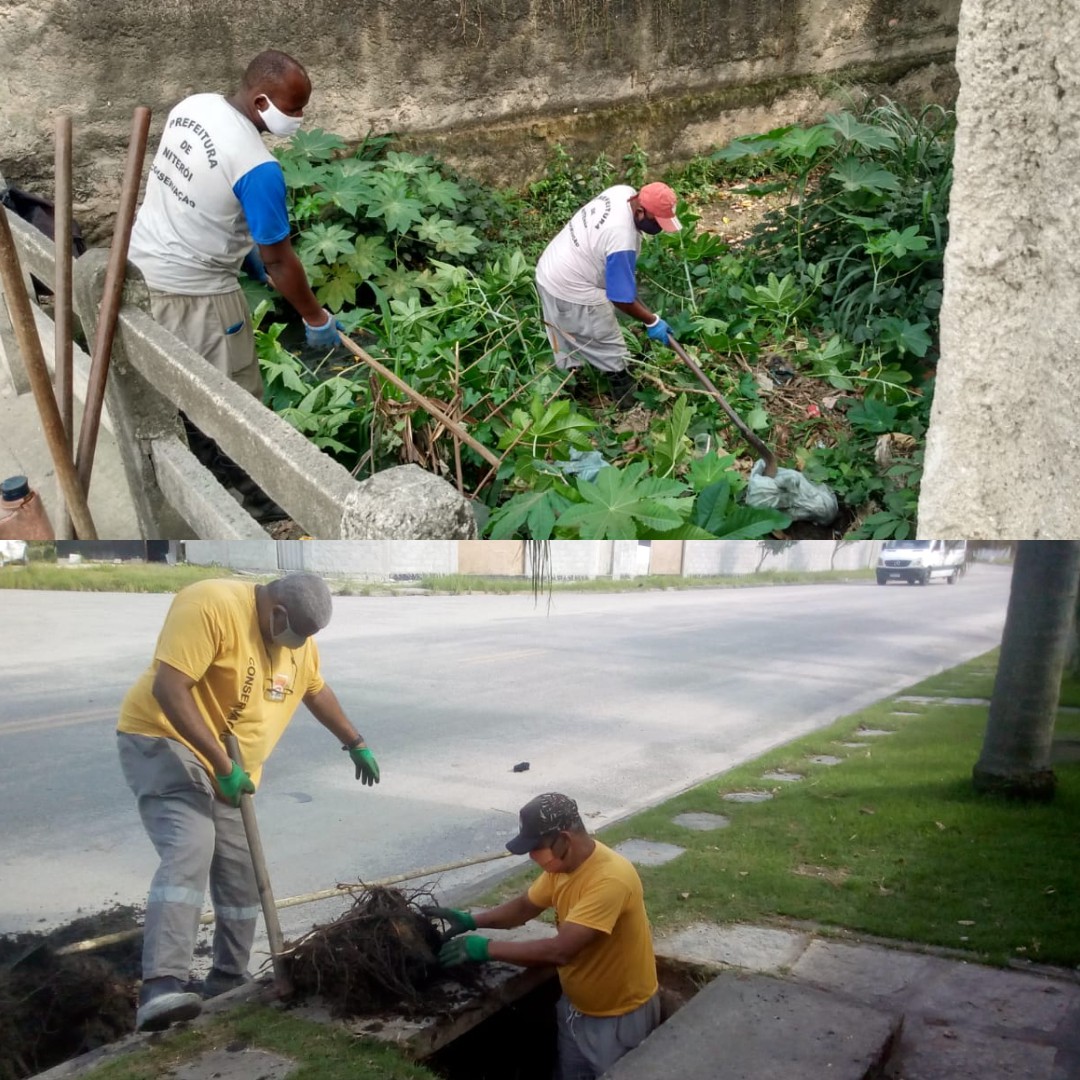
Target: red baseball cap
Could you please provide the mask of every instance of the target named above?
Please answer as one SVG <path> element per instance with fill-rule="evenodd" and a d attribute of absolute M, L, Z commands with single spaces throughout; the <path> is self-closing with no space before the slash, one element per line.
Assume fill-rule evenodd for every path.
<path fill-rule="evenodd" d="M 638 194 L 639 204 L 657 220 L 663 231 L 674 232 L 681 230 L 681 225 L 675 214 L 677 196 L 671 187 L 661 182 L 653 182 L 642 187 Z"/>

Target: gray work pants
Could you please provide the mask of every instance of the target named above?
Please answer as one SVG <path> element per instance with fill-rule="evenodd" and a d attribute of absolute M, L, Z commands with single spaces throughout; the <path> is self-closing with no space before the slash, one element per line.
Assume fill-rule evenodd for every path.
<path fill-rule="evenodd" d="M 581 1013 L 573 1007 L 566 996 L 562 995 L 556 1004 L 558 1059 L 553 1080 L 596 1080 L 624 1055 L 639 1044 L 659 1025 L 661 1017 L 660 999 L 658 992 L 645 1003 L 629 1013 L 613 1017 L 596 1017 Z"/>
<path fill-rule="evenodd" d="M 216 918 L 213 941 L 213 967 L 234 975 L 246 971 L 260 907 L 257 888 L 240 812 L 217 799 L 207 770 L 189 748 L 171 739 L 118 733 L 118 748 L 123 775 L 137 799 L 142 823 L 161 860 L 150 887 L 145 918 L 142 962 L 143 980 L 165 976 L 188 980 L 208 878 Z"/>

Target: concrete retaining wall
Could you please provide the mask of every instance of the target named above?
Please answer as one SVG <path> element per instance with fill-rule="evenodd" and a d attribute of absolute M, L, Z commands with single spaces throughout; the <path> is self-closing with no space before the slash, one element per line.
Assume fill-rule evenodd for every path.
<path fill-rule="evenodd" d="M 513 183 L 538 173 L 556 140 L 583 154 L 623 155 L 636 139 L 659 164 L 685 158 L 734 136 L 795 120 L 815 119 L 848 93 L 842 84 L 884 87 L 913 101 L 951 99 L 956 89 L 952 61 L 960 0 L 480 0 L 347 0 L 329 5 L 306 0 L 119 0 L 7 0 L 0 17 L 0 50 L 5 70 L 0 85 L 0 169 L 14 185 L 51 193 L 53 117 L 60 109 L 73 115 L 77 211 L 95 240 L 112 219 L 133 108 L 144 103 L 155 112 L 154 142 L 168 108 L 192 91 L 232 90 L 249 58 L 267 46 L 289 50 L 309 68 L 315 88 L 307 122 L 358 141 L 369 131 L 402 133 L 410 146 L 438 152 L 476 176 Z"/>

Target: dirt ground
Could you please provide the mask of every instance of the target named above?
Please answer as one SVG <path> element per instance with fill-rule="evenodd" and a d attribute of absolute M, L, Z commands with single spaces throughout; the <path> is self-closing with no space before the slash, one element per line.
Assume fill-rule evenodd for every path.
<path fill-rule="evenodd" d="M 0 937 L 0 1080 L 20 1080 L 117 1039 L 133 1030 L 140 967 L 141 939 L 137 938 L 99 950 L 65 955 L 57 951 L 66 945 L 107 934 L 133 929 L 138 925 L 138 912 L 133 907 L 116 907 L 94 915 L 85 916 L 48 933 L 26 933 Z"/>
<path fill-rule="evenodd" d="M 90 952 L 63 954 L 62 947 L 141 926 L 141 911 L 132 907 L 117 907 L 76 920 L 48 933 L 24 933 L 0 937 L 0 1080 L 22 1080 L 129 1034 L 134 1028 L 141 964 L 141 936 Z M 461 994 L 461 981 L 468 981 L 468 970 L 449 983 L 436 957 L 442 940 L 439 929 L 419 908 L 432 900 L 427 893 L 408 894 L 390 888 L 358 892 L 350 909 L 334 922 L 317 927 L 291 946 L 289 967 L 297 1002 L 316 995 L 338 1016 L 431 1014 L 446 1010 Z"/>

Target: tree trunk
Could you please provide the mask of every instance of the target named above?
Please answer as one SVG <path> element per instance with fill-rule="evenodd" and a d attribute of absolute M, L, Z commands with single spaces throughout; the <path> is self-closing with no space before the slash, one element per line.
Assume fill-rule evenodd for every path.
<path fill-rule="evenodd" d="M 1020 541 L 1017 548 L 1000 656 L 981 755 L 972 772 L 975 791 L 1048 801 L 1054 797 L 1055 777 L 1051 767 L 1051 746 L 1069 634 L 1073 623 L 1080 569 L 1080 541 Z"/>

